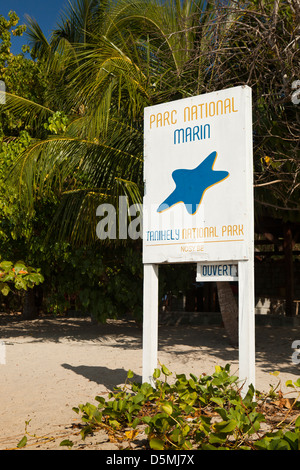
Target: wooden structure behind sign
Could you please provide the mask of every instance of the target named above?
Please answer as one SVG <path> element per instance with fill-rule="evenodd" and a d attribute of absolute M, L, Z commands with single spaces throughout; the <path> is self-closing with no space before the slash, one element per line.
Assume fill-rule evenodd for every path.
<path fill-rule="evenodd" d="M 239 294 L 239 353 L 240 377 L 246 385 L 255 384 L 254 317 L 254 265 L 253 178 L 251 89 L 245 86 L 232 88 L 146 108 L 144 114 L 144 169 L 145 191 L 143 209 L 144 314 L 143 345 L 143 381 L 152 382 L 152 374 L 157 365 L 158 291 L 158 266 L 163 263 L 192 263 L 209 266 L 217 266 L 214 271 L 229 275 L 224 266 L 238 266 Z M 233 269 L 229 274 L 236 279 Z"/>

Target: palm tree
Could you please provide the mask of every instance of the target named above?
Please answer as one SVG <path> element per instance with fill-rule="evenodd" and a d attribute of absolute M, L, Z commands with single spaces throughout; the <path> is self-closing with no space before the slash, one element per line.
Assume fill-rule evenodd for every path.
<path fill-rule="evenodd" d="M 127 0 L 113 1 L 77 0 L 69 5 L 49 43 L 37 24 L 29 19 L 31 41 L 34 55 L 43 62 L 48 74 L 54 80 L 47 95 L 47 107 L 40 107 L 32 103 L 24 103 L 14 96 L 8 102 L 9 109 L 26 112 L 31 105 L 31 116 L 42 117 L 54 115 L 55 111 L 62 111 L 69 117 L 69 123 L 64 133 L 37 140 L 18 160 L 13 175 L 20 189 L 23 204 L 28 208 L 34 208 L 34 200 L 50 188 L 60 194 L 61 202 L 52 224 L 58 234 L 75 242 L 88 243 L 95 241 L 96 207 L 103 202 L 112 202 L 116 206 L 120 194 L 128 196 L 129 203 L 141 203 L 143 191 L 143 108 L 147 106 L 212 90 L 216 55 L 227 29 L 231 26 L 230 18 L 221 10 L 216 11 L 215 2 L 179 0 Z"/>
<path fill-rule="evenodd" d="M 53 82 L 47 96 L 49 104 L 47 110 L 50 116 L 58 109 L 69 116 L 69 124 L 65 132 L 36 142 L 20 158 L 14 172 L 19 182 L 25 201 L 32 204 L 36 195 L 52 185 L 62 194 L 62 203 L 59 209 L 60 232 L 69 235 L 74 240 L 93 238 L 94 230 L 87 233 L 88 221 L 95 221 L 90 215 L 101 202 L 110 200 L 116 203 L 120 194 L 125 194 L 134 202 L 141 203 L 143 190 L 143 110 L 145 106 L 194 94 L 200 91 L 205 90 L 203 66 L 208 60 L 203 53 L 213 34 L 211 19 L 215 13 L 208 2 L 170 0 L 163 2 L 155 0 L 122 0 L 118 2 L 106 1 L 78 0 L 69 5 L 49 43 L 34 20 L 29 20 L 31 40 L 34 54 L 44 63 Z M 31 106 L 31 116 L 45 116 L 45 109 L 32 103 L 25 104 L 14 97 L 7 104 L 18 112 Z M 78 175 L 77 184 L 74 188 L 74 175 Z"/>

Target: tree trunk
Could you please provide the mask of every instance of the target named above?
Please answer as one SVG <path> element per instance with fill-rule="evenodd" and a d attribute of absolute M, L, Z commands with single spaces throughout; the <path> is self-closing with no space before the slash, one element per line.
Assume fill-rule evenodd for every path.
<path fill-rule="evenodd" d="M 294 284 L 293 261 L 293 240 L 291 228 L 287 224 L 284 227 L 284 244 L 285 266 L 285 286 L 286 308 L 286 316 L 294 316 Z"/>
<path fill-rule="evenodd" d="M 27 320 L 31 320 L 37 318 L 39 313 L 40 306 L 38 300 L 39 295 L 38 297 L 39 292 L 37 290 L 37 286 L 32 287 L 34 288 L 29 288 L 25 293 L 24 303 L 23 308 L 22 315 L 22 319 Z"/>
<path fill-rule="evenodd" d="M 229 282 L 217 282 L 218 297 L 220 309 L 224 326 L 229 338 L 230 343 L 235 347 L 239 346 L 238 345 L 238 308 L 236 300 L 234 296 Z"/>

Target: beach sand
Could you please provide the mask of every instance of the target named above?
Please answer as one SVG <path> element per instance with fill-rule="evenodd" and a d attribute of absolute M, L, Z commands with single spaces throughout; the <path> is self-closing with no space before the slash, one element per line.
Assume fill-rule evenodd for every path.
<path fill-rule="evenodd" d="M 24 435 L 27 421 L 28 440 L 25 449 L 35 450 L 62 449 L 59 445 L 64 438 L 74 441 L 74 449 L 96 449 L 111 450 L 118 449 L 117 443 L 111 442 L 104 430 L 83 441 L 80 436 L 74 438 L 75 424 L 80 422 L 80 417 L 71 409 L 82 403 L 95 403 L 95 396 L 100 395 L 106 398 L 115 387 L 124 383 L 129 369 L 135 373 L 134 380 L 140 382 L 142 375 L 142 330 L 134 321 L 110 320 L 104 325 L 93 324 L 90 319 L 78 318 L 52 318 L 44 317 L 30 321 L 21 321 L 17 316 L 1 315 L 0 319 L 1 375 L 0 396 L 1 400 L 0 417 L 0 450 L 14 449 Z M 174 373 L 212 374 L 216 365 L 231 364 L 231 374 L 238 374 L 238 350 L 230 346 L 226 332 L 222 326 L 184 325 L 160 325 L 158 335 L 159 340 L 158 359 Z M 283 393 L 290 391 L 285 386 L 286 379 L 296 380 L 300 375 L 300 365 L 292 362 L 292 342 L 300 339 L 300 327 L 281 327 L 259 326 L 256 330 L 256 389 L 266 392 L 280 380 Z M 279 371 L 279 377 L 271 375 L 275 371 Z"/>

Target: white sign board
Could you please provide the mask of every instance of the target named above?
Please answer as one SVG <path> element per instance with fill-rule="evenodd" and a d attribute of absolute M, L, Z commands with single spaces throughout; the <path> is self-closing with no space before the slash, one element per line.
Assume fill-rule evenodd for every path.
<path fill-rule="evenodd" d="M 157 366 L 158 330 L 158 265 L 162 263 L 177 263 L 188 262 L 197 264 L 197 280 L 235 280 L 239 280 L 239 320 L 239 376 L 244 385 L 255 384 L 254 258 L 253 181 L 252 122 L 251 89 L 245 85 L 146 108 L 144 114 L 144 170 L 145 192 L 143 206 L 144 315 L 143 322 L 143 381 L 151 383 L 153 371 Z"/>
<path fill-rule="evenodd" d="M 203 282 L 226 281 L 230 282 L 234 281 L 238 281 L 238 265 L 231 263 L 223 263 L 219 264 L 211 263 L 207 263 L 203 264 L 197 263 L 197 269 L 196 282 Z"/>
<path fill-rule="evenodd" d="M 143 207 L 143 263 L 161 263 L 248 260 L 253 236 L 249 219 L 252 215 L 252 193 L 252 165 L 251 89 L 245 85 L 146 108 L 144 114 L 144 169 L 145 191 Z"/>

